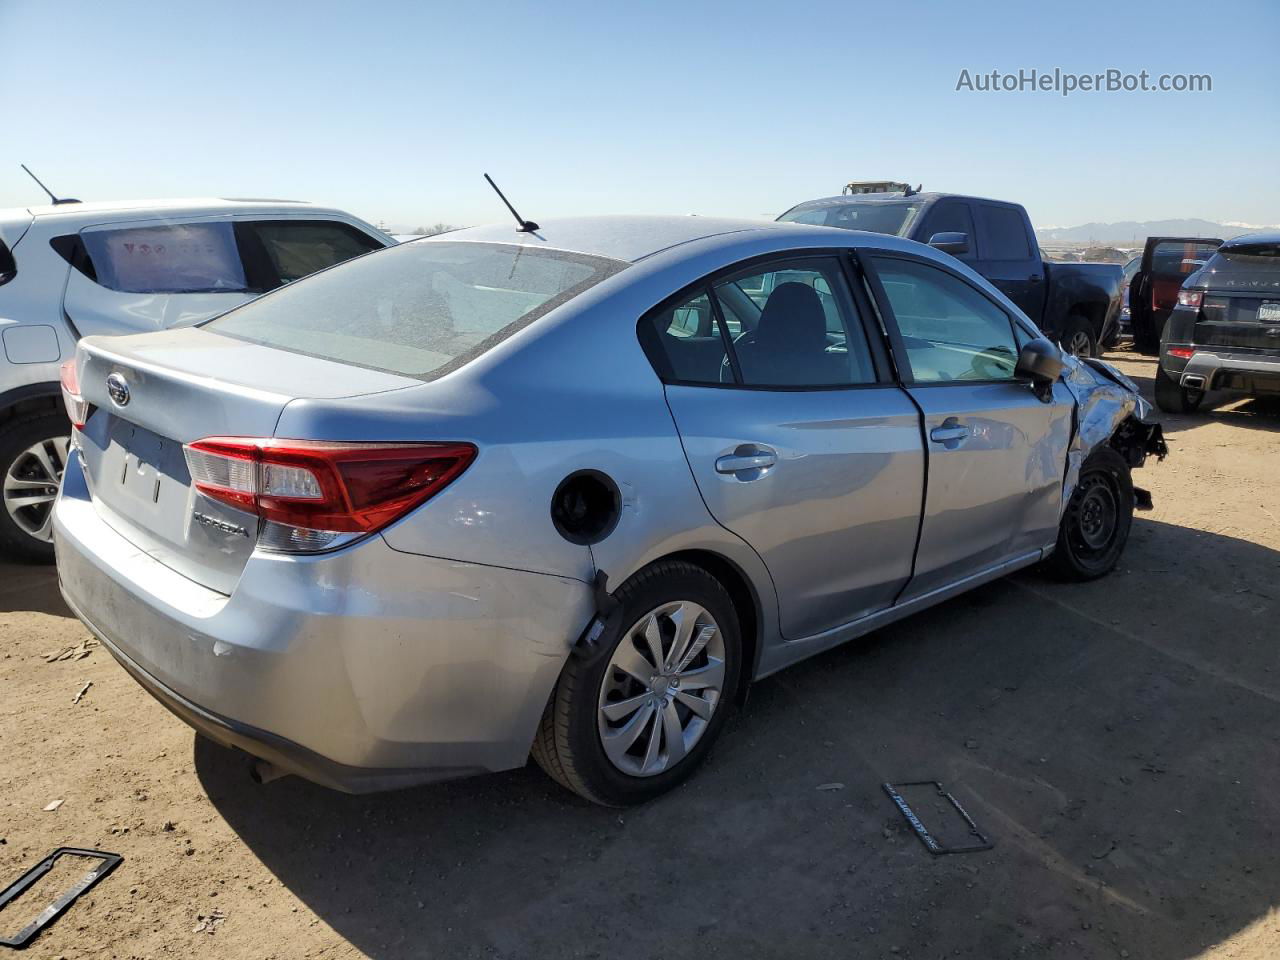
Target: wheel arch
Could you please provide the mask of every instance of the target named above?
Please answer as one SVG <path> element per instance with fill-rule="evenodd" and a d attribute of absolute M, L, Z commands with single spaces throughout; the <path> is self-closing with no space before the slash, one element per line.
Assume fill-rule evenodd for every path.
<path fill-rule="evenodd" d="M 60 401 L 60 384 L 51 382 L 24 385 L 0 393 L 0 424 L 6 423 L 17 417 L 30 413 L 45 413 L 61 410 Z"/>

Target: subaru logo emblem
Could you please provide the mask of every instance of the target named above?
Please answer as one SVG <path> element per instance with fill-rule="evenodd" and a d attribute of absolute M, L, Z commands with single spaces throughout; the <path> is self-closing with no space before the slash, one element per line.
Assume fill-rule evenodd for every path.
<path fill-rule="evenodd" d="M 120 406 L 126 406 L 130 401 L 131 395 L 129 386 L 123 376 L 118 373 L 113 373 L 108 376 L 106 381 L 107 391 L 113 402 Z"/>

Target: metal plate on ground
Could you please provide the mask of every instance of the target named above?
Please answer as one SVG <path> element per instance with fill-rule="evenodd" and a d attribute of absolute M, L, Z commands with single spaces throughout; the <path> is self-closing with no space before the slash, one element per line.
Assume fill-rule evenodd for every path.
<path fill-rule="evenodd" d="M 976 824 L 954 796 L 946 790 L 941 782 L 934 780 L 924 780 L 898 783 L 883 783 L 882 787 L 899 810 L 930 853 L 936 855 L 978 852 L 992 849 L 994 844 L 979 829 Z M 957 844 L 944 844 L 935 835 L 936 831 L 930 831 L 902 794 L 901 790 L 914 787 L 931 787 L 936 797 L 942 799 L 963 820 L 970 842 Z"/>
<path fill-rule="evenodd" d="M 71 903 L 115 868 L 123 859 L 120 855 L 89 849 L 64 847 L 57 849 L 0 892 L 0 911 L 17 899 L 52 869 L 62 856 L 76 856 L 99 862 L 55 898 L 29 923 L 11 937 L 0 936 L 0 945 L 19 949 L 26 946 L 40 931 L 64 912 Z"/>

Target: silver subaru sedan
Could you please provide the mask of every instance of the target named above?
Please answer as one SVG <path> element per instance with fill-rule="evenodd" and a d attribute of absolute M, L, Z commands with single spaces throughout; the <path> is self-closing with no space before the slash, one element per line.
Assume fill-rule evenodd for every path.
<path fill-rule="evenodd" d="M 54 515 L 59 576 L 66 601 L 143 688 L 209 738 L 253 755 L 263 775 L 297 774 L 354 793 L 519 767 L 532 755 L 553 778 L 591 800 L 616 805 L 639 803 L 677 785 L 698 766 L 751 681 L 1014 570 L 1042 561 L 1062 577 L 1086 580 L 1111 571 L 1126 543 L 1134 507 L 1150 501 L 1129 475 L 1164 444 L 1133 384 L 1104 364 L 1067 358 L 989 283 L 951 257 L 907 240 L 821 227 L 684 217 L 564 219 L 533 230 L 481 227 L 378 251 L 289 285 L 195 328 L 83 342 L 62 375 L 74 446 Z"/>

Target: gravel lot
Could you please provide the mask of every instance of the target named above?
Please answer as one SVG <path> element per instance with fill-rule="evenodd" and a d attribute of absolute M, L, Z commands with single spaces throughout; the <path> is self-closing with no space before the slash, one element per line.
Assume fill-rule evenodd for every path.
<path fill-rule="evenodd" d="M 119 851 L 126 861 L 32 944 L 31 957 L 859 957 L 1265 958 L 1280 955 L 1280 868 L 1276 832 L 1280 814 L 1280 484 L 1280 402 L 1222 401 L 1207 413 L 1165 421 L 1173 455 L 1135 475 L 1155 496 L 1155 511 L 1139 515 L 1120 571 L 1093 585 L 1060 585 L 1032 571 L 984 588 L 760 683 L 701 773 L 675 794 L 631 812 L 594 808 L 557 788 L 533 766 L 508 774 L 372 797 L 343 797 L 292 778 L 259 787 L 249 780 L 246 760 L 202 741 L 139 690 L 100 647 L 51 663 L 46 658 L 87 638 L 60 602 L 51 569 L 0 565 L 0 886 L 60 844 Z M 943 779 L 997 844 L 987 853 L 930 858 L 879 789 L 881 781 Z M 1128 356 L 1119 364 L 1149 390 L 1152 361 Z M 0 917 L 6 933 L 26 922 L 7 910 Z"/>

